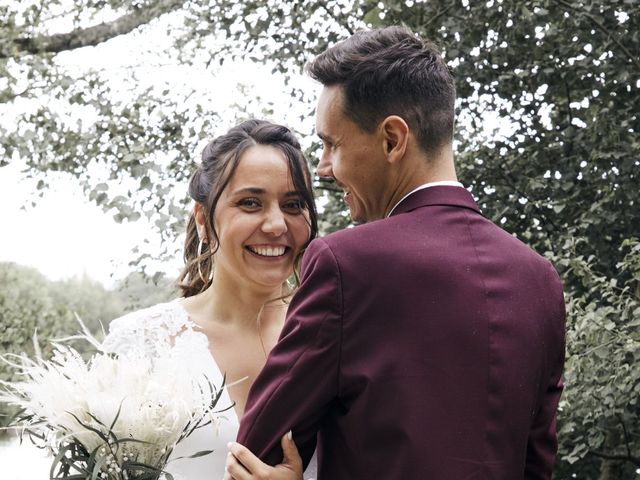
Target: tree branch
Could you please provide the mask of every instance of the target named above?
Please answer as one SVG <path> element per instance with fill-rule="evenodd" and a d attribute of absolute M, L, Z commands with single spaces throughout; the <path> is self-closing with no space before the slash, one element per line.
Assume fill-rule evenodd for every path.
<path fill-rule="evenodd" d="M 317 0 L 316 4 L 317 2 L 318 7 L 324 9 L 326 13 L 330 16 L 333 16 L 333 13 L 329 8 L 327 1 L 323 0 Z M 348 25 L 348 19 L 349 18 L 345 19 L 341 12 L 340 16 L 342 21 L 341 26 L 346 29 L 349 34 L 352 35 L 355 33 L 352 28 Z"/>
<path fill-rule="evenodd" d="M 322 190 L 332 192 L 341 193 L 345 192 L 343 190 L 337 187 L 333 187 L 328 185 L 319 184 L 321 185 L 314 185 L 314 189 L 318 190 Z"/>
<path fill-rule="evenodd" d="M 23 96 L 33 89 L 42 87 L 42 85 L 31 85 L 21 92 L 16 93 L 16 92 L 0 92 L 0 104 L 7 103 L 11 102 L 17 98 Z"/>
<path fill-rule="evenodd" d="M 640 70 L 640 61 L 616 38 L 613 35 L 609 30 L 592 15 L 572 5 L 564 0 L 553 0 L 557 3 L 561 4 L 566 8 L 574 11 L 586 17 L 593 23 L 619 47 L 627 56 L 630 61 Z"/>
<path fill-rule="evenodd" d="M 632 457 L 632 455 L 629 436 L 626 426 L 621 415 L 617 414 L 616 416 L 622 427 L 624 436 L 627 453 L 627 457 Z"/>
<path fill-rule="evenodd" d="M 423 28 L 425 28 L 434 23 L 440 18 L 448 13 L 453 7 L 457 6 L 457 4 L 452 2 L 450 6 L 444 9 L 436 14 L 432 17 L 424 24 Z"/>
<path fill-rule="evenodd" d="M 587 452 L 590 454 L 603 459 L 608 460 L 613 460 L 629 462 L 638 467 L 640 467 L 640 458 L 629 455 L 609 454 L 604 452 L 598 451 L 592 451 Z"/>
<path fill-rule="evenodd" d="M 85 28 L 80 28 L 67 33 L 13 39 L 13 45 L 0 48 L 0 58 L 16 57 L 24 53 L 34 54 L 49 53 L 57 53 L 84 47 L 97 45 L 117 36 L 128 34 L 135 29 L 165 14 L 173 11 L 183 6 L 186 0 L 157 0 L 153 3 L 143 8 L 139 7 L 113 21 Z"/>

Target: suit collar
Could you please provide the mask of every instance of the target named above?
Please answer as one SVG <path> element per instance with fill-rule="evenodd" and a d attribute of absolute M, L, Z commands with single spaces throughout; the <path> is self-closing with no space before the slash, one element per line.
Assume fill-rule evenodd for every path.
<path fill-rule="evenodd" d="M 432 187 L 419 190 L 411 194 L 401 201 L 395 208 L 391 214 L 390 217 L 403 213 L 409 212 L 417 208 L 428 206 L 441 205 L 453 206 L 467 208 L 476 212 L 481 213 L 471 194 L 464 188 L 453 186 L 434 186 Z"/>

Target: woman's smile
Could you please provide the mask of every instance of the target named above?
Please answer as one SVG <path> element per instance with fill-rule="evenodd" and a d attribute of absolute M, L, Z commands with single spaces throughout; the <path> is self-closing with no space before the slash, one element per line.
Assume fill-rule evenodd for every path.
<path fill-rule="evenodd" d="M 272 245 L 266 244 L 264 245 L 249 245 L 245 246 L 245 249 L 254 255 L 261 258 L 269 260 L 278 260 L 283 258 L 291 251 L 291 247 L 283 245 Z"/>

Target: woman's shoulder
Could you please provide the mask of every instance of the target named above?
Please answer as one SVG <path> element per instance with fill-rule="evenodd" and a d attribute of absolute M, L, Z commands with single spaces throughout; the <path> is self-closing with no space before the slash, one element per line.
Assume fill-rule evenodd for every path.
<path fill-rule="evenodd" d="M 110 331 L 123 328 L 132 331 L 139 330 L 145 328 L 154 328 L 162 326 L 170 330 L 175 334 L 185 327 L 189 320 L 188 316 L 181 303 L 180 299 L 175 299 L 169 302 L 156 304 L 142 309 L 127 313 L 111 321 L 108 327 Z"/>
<path fill-rule="evenodd" d="M 150 345 L 159 346 L 169 346 L 175 338 L 186 330 L 193 330 L 193 325 L 179 298 L 169 302 L 161 303 L 128 313 L 110 322 L 108 334 L 103 342 L 103 350 L 111 352 L 136 351 L 148 350 Z"/>

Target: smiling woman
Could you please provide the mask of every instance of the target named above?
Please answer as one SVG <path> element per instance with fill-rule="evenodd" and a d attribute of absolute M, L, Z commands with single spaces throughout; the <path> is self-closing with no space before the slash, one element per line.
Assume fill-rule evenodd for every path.
<path fill-rule="evenodd" d="M 173 458 L 190 455 L 197 451 L 214 450 L 212 455 L 170 463 L 169 472 L 194 480 L 222 477 L 226 457 L 226 444 L 235 439 L 251 385 L 262 368 L 282 329 L 291 292 L 287 284 L 305 247 L 316 236 L 317 224 L 310 171 L 297 139 L 286 127 L 259 120 L 249 120 L 233 128 L 226 134 L 215 139 L 205 147 L 200 164 L 190 180 L 189 189 L 194 205 L 187 229 L 184 257 L 186 266 L 179 279 L 184 297 L 125 316 L 112 322 L 105 344 L 110 352 L 123 353 L 133 348 L 132 344 L 145 345 L 147 339 L 161 336 L 186 346 L 194 354 L 205 350 L 196 363 L 217 385 L 225 381 L 228 386 L 221 400 L 221 406 L 234 405 L 214 424 L 195 432 L 173 451 Z M 193 361 L 183 369 L 193 368 Z M 282 425 L 284 432 L 291 426 Z"/>
<path fill-rule="evenodd" d="M 194 211 L 189 220 L 184 254 L 186 265 L 180 277 L 182 291 L 186 297 L 203 292 L 210 284 L 213 277 L 214 259 L 223 266 L 226 256 L 215 255 L 220 248 L 231 249 L 231 245 L 221 245 L 220 230 L 230 222 L 235 225 L 253 217 L 253 229 L 257 227 L 256 221 L 264 222 L 260 227 L 281 243 L 271 244 L 282 246 L 282 241 L 290 241 L 290 234 L 284 235 L 290 223 L 296 218 L 295 225 L 304 225 L 309 230 L 306 239 L 288 256 L 295 261 L 302 249 L 317 233 L 317 223 L 309 170 L 297 140 L 286 127 L 255 120 L 250 120 L 232 129 L 225 135 L 218 137 L 205 147 L 202 156 L 202 163 L 190 179 L 189 192 L 195 203 Z M 308 215 L 297 218 L 306 211 Z M 286 245 L 292 250 L 295 245 Z M 252 246 L 244 243 L 243 248 Z"/>
<path fill-rule="evenodd" d="M 250 278 L 253 288 L 279 288 L 292 270 L 297 256 L 309 239 L 310 231 L 308 211 L 305 207 L 304 192 L 296 190 L 293 184 L 285 155 L 275 147 L 264 145 L 255 145 L 246 150 L 222 196 L 216 209 L 214 225 L 218 225 L 217 231 L 219 243 L 216 263 L 216 275 L 228 276 L 230 281 L 236 283 Z M 205 219 L 202 214 L 198 225 L 203 236 Z"/>

